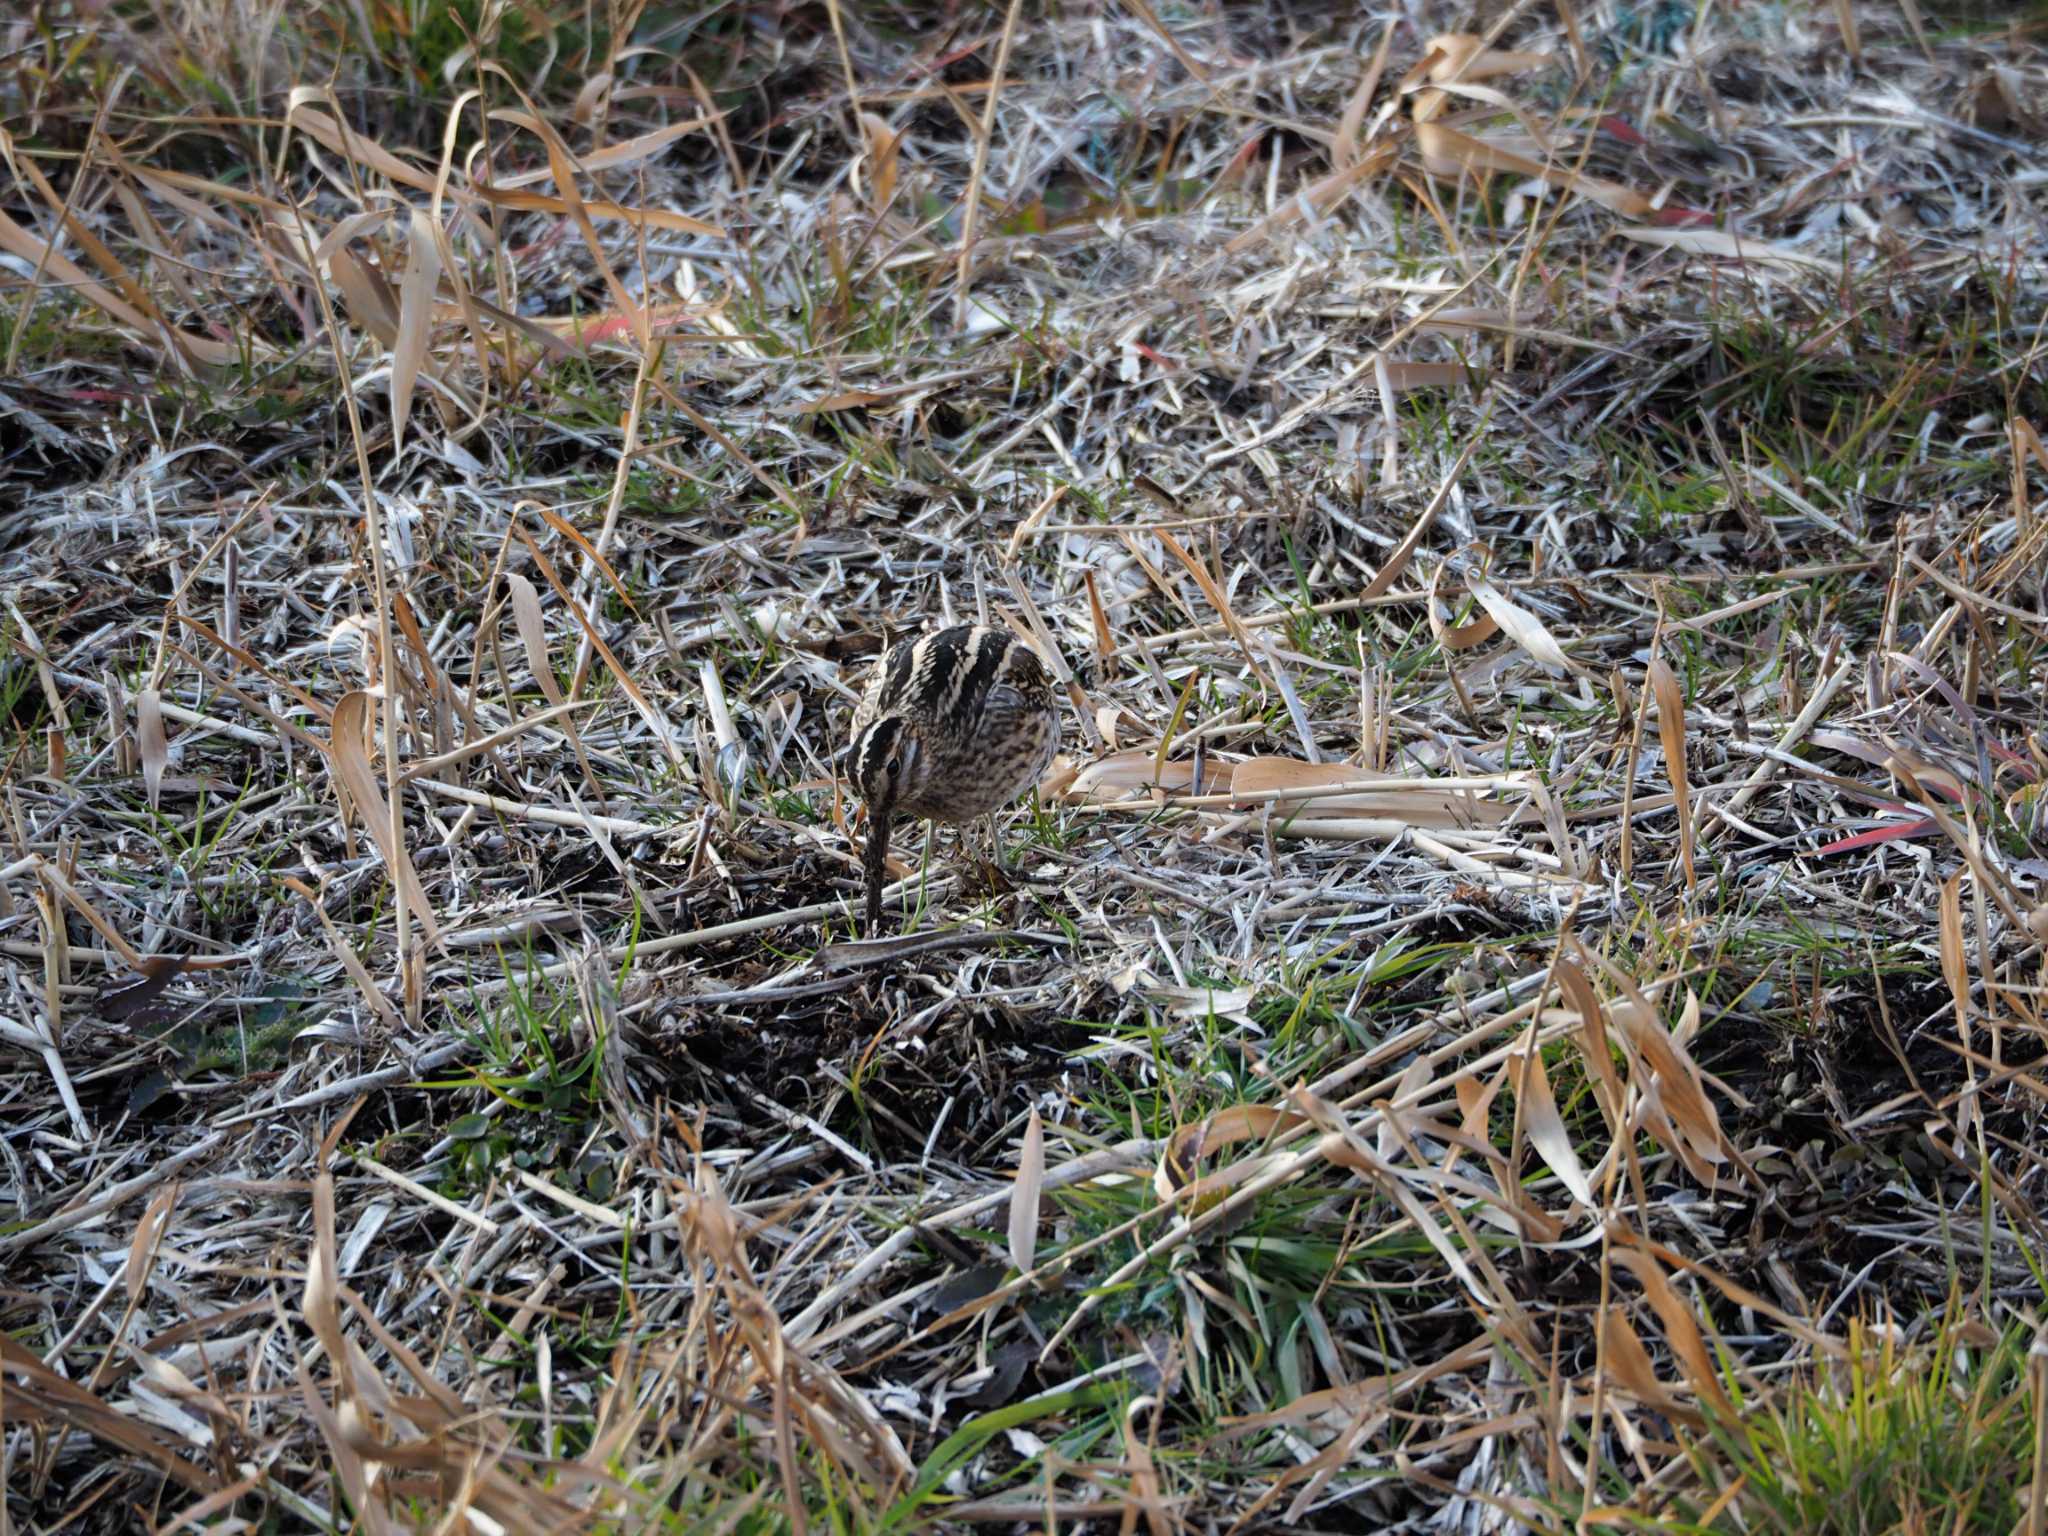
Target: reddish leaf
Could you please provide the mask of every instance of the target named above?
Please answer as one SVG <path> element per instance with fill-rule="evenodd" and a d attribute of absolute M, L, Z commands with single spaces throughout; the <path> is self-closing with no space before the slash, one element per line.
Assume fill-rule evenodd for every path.
<path fill-rule="evenodd" d="M 1894 824 L 1872 829 L 1833 841 L 1816 849 L 1815 854 L 1819 856 L 1848 851 L 1900 838 L 1924 835 L 1936 829 L 1936 822 L 1931 818 L 1922 818 L 1911 822 Z"/>

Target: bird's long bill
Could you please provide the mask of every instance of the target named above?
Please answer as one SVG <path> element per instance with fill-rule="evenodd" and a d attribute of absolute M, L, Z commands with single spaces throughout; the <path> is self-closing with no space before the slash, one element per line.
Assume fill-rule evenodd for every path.
<path fill-rule="evenodd" d="M 883 913 L 882 894 L 886 876 L 886 865 L 892 812 L 885 808 L 871 808 L 868 830 L 863 851 L 863 864 L 866 883 L 866 926 L 870 936 L 880 931 Z"/>

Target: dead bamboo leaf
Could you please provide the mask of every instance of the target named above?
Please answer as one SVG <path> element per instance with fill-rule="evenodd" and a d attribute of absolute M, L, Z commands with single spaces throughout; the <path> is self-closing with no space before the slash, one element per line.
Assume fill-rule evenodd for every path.
<path fill-rule="evenodd" d="M 1553 673 L 1566 673 L 1575 670 L 1565 652 L 1547 628 L 1533 612 L 1511 601 L 1488 581 L 1476 577 L 1469 582 L 1469 590 L 1504 632 L 1541 665 Z"/>
<path fill-rule="evenodd" d="M 1050 804 L 1070 799 L 1072 788 L 1080 773 L 1070 756 L 1059 752 L 1035 788 L 1042 803 Z"/>
<path fill-rule="evenodd" d="M 1096 681 L 1098 686 L 1109 683 L 1115 676 L 1114 668 L 1116 649 L 1108 616 L 1101 599 L 1095 573 L 1092 568 L 1083 568 L 1083 580 L 1089 602 L 1091 621 L 1095 642 L 1098 672 Z"/>
<path fill-rule="evenodd" d="M 1801 266 L 1839 276 L 1843 270 L 1839 262 L 1771 242 L 1737 236 L 1731 232 L 1717 229 L 1624 227 L 1616 231 L 1621 237 L 1695 255 L 1757 263 Z M 1637 210 L 1624 208 L 1617 211 L 1634 214 Z"/>
<path fill-rule="evenodd" d="M 38 900 L 49 898 L 52 907 L 44 914 L 49 943 L 54 947 L 58 971 L 65 971 L 68 946 L 63 923 L 54 904 L 58 896 L 91 925 L 130 968 L 140 972 L 145 968 L 145 958 L 103 914 L 54 861 L 35 855 L 35 867 L 48 889 L 38 893 Z M 63 1016 L 53 997 L 50 1016 L 54 1025 Z"/>
<path fill-rule="evenodd" d="M 1611 1249 L 1613 1262 L 1631 1273 L 1642 1285 L 1673 1353 L 1695 1396 L 1711 1404 L 1724 1421 L 1735 1417 L 1734 1405 L 1728 1398 L 1691 1308 L 1679 1297 L 1652 1256 L 1645 1250 L 1620 1242 Z"/>
<path fill-rule="evenodd" d="M 1394 550 L 1366 584 L 1360 594 L 1361 599 L 1369 600 L 1385 594 L 1408 566 L 1416 549 L 1448 500 L 1459 476 L 1479 444 L 1480 434 L 1470 433 L 1457 459 L 1443 478 L 1429 502 Z"/>
<path fill-rule="evenodd" d="M 398 326 L 392 346 L 390 389 L 394 461 L 401 451 L 417 378 L 426 358 L 433 308 L 441 277 L 441 256 L 428 215 L 416 209 L 411 214 L 407 264 L 398 298 Z"/>
<path fill-rule="evenodd" d="M 1269 1105 L 1238 1104 L 1216 1112 L 1195 1123 L 1180 1126 L 1162 1147 L 1153 1178 L 1154 1190 L 1162 1201 L 1169 1200 L 1195 1180 L 1199 1161 L 1223 1149 L 1246 1141 L 1265 1142 L 1308 1123 L 1300 1114 Z"/>
<path fill-rule="evenodd" d="M 545 553 L 524 528 L 515 526 L 516 533 L 556 595 L 587 638 L 593 651 L 601 659 L 663 747 L 675 768 L 682 769 L 682 759 L 675 742 L 673 729 L 591 623 L 582 606 L 576 602 Z M 586 763 L 585 770 L 594 792 L 602 799 L 594 773 Z"/>
<path fill-rule="evenodd" d="M 387 348 L 395 347 L 398 339 L 398 302 L 388 281 L 345 248 L 334 252 L 327 268 L 342 293 L 349 317 L 358 328 L 366 332 Z"/>
<path fill-rule="evenodd" d="M 150 1427 L 95 1396 L 82 1385 L 61 1376 L 7 1332 L 0 1332 L 0 1373 L 9 1424 L 53 1425 L 61 1430 L 82 1433 L 139 1459 L 195 1493 L 208 1494 L 217 1486 L 213 1476 L 181 1455 L 166 1433 Z"/>
<path fill-rule="evenodd" d="M 1958 1039 L 1964 1053 L 1966 1088 L 1957 1105 L 1956 1123 L 1959 1140 L 1970 1139 L 1980 1116 L 1971 1025 L 1971 988 L 1961 898 L 1961 871 L 1940 882 L 1937 921 L 1941 970 L 1950 992 Z"/>
<path fill-rule="evenodd" d="M 1391 22 L 1381 25 L 1379 40 L 1372 57 L 1341 113 L 1333 134 L 1331 146 L 1331 161 L 1334 168 L 1340 171 L 1355 163 L 1359 156 L 1359 137 L 1366 112 L 1381 80 L 1394 37 L 1396 28 Z"/>
<path fill-rule="evenodd" d="M 1733 1162 L 1754 1184 L 1761 1185 L 1759 1177 L 1724 1133 L 1700 1069 L 1633 980 L 1601 955 L 1576 945 L 1582 955 L 1590 955 L 1622 995 L 1606 1012 L 1619 1028 L 1624 1041 L 1654 1076 L 1657 1100 L 1686 1144 L 1673 1151 L 1688 1151 L 1707 1166 Z M 1697 1001 L 1688 993 L 1688 1007 L 1697 1008 Z"/>
<path fill-rule="evenodd" d="M 130 1305 L 137 1302 L 146 1287 L 157 1250 L 167 1229 L 169 1218 L 179 1199 L 181 1187 L 174 1183 L 155 1193 L 132 1233 L 122 1273 L 124 1289 Z"/>
<path fill-rule="evenodd" d="M 861 113 L 859 119 L 867 144 L 871 210 L 878 216 L 886 211 L 893 200 L 897 179 L 898 154 L 902 137 L 879 117 L 871 113 Z"/>
<path fill-rule="evenodd" d="M 425 193 L 433 193 L 436 179 L 357 133 L 344 132 L 334 117 L 305 104 L 315 100 L 334 100 L 322 87 L 295 87 L 288 98 L 287 123 L 330 150 L 343 155 L 395 183 Z M 578 205 L 592 220 L 625 222 L 646 229 L 724 239 L 727 233 L 720 227 L 665 209 L 628 208 L 603 199 L 581 199 Z M 509 210 L 566 216 L 573 212 L 570 202 L 562 197 L 517 190 L 486 183 L 466 184 L 461 193 Z M 530 115 L 493 112 L 492 117 L 530 128 L 535 120 Z M 498 66 L 486 63 L 485 70 L 496 70 Z"/>
<path fill-rule="evenodd" d="M 1542 1159 L 1581 1205 L 1591 1208 L 1596 1204 L 1591 1186 L 1557 1106 L 1532 1023 L 1527 1033 L 1513 1081 L 1517 1102 L 1517 1124 Z"/>
<path fill-rule="evenodd" d="M 1450 652 L 1469 650 L 1483 644 L 1499 631 L 1499 622 L 1490 613 L 1465 625 L 1453 624 L 1438 597 L 1438 591 L 1445 569 L 1439 565 L 1430 575 L 1427 600 L 1425 606 L 1432 634 L 1441 649 Z"/>
<path fill-rule="evenodd" d="M 1170 792 L 1194 792 L 1194 763 L 1185 761 L 1159 763 L 1155 749 L 1128 749 L 1110 754 L 1082 768 L 1059 797 L 1075 803 L 1110 803 L 1129 798 L 1133 790 L 1158 789 Z M 1233 765 L 1213 761 L 1203 764 L 1202 793 L 1219 793 L 1231 788 Z"/>
<path fill-rule="evenodd" d="M 214 366 L 236 366 L 247 355 L 268 357 L 272 350 L 259 339 L 246 336 L 233 343 L 173 328 L 140 310 L 88 275 L 84 269 L 0 210 L 0 249 L 43 271 L 47 277 L 62 282 L 68 290 L 135 332 L 145 346 L 161 338 L 194 360 Z"/>
<path fill-rule="evenodd" d="M 1610 1304 L 1601 1314 L 1602 1365 L 1612 1381 L 1637 1402 L 1656 1411 L 1683 1417 L 1689 1421 L 1695 1418 L 1658 1377 L 1653 1361 L 1622 1307 Z"/>
<path fill-rule="evenodd" d="M 1553 969 L 1553 978 L 1578 1017 L 1580 1026 L 1572 1037 L 1586 1061 L 1592 1080 L 1596 1100 L 1606 1117 L 1611 1135 L 1620 1136 L 1625 1095 L 1607 1036 L 1605 1009 L 1584 970 L 1571 958 L 1560 958 Z"/>
<path fill-rule="evenodd" d="M 1690 804 L 1690 791 L 1686 751 L 1687 727 L 1683 697 L 1677 678 L 1663 658 L 1661 649 L 1653 649 L 1646 674 L 1657 704 L 1659 738 L 1675 800 L 1679 826 L 1681 863 L 1688 892 L 1696 885 L 1694 850 L 1695 829 Z"/>
<path fill-rule="evenodd" d="M 1372 774 L 1350 765 L 1310 763 L 1287 757 L 1257 756 L 1231 766 L 1228 788 L 1235 804 L 1242 806 L 1270 804 L 1277 813 L 1306 806 L 1317 818 L 1335 815 L 1396 819 L 1421 828 L 1456 829 L 1498 824 L 1506 820 L 1511 808 L 1498 800 L 1485 798 L 1475 790 L 1421 776 L 1409 777 Z"/>
<path fill-rule="evenodd" d="M 1495 172 L 1509 172 L 1535 178 L 1629 217 L 1642 218 L 1655 212 L 1651 200 L 1633 189 L 1579 173 L 1557 163 L 1533 157 L 1506 145 L 1469 135 L 1438 122 L 1417 122 L 1414 131 L 1425 170 L 1439 179 L 1453 181 L 1466 177 L 1481 179 Z M 1694 233 L 1690 231 L 1648 231 L 1652 233 Z"/>
<path fill-rule="evenodd" d="M 552 706 L 559 708 L 565 703 L 560 684 L 553 670 L 546 637 L 544 617 L 537 590 L 525 576 L 517 572 L 501 572 L 501 579 L 510 594 L 515 625 L 520 635 L 530 673 Z"/>
<path fill-rule="evenodd" d="M 136 734 L 147 798 L 153 811 L 159 807 L 162 781 L 168 762 L 168 744 L 162 715 L 160 690 L 150 686 L 136 693 Z"/>
<path fill-rule="evenodd" d="M 1484 37 L 1467 33 L 1442 33 L 1431 37 L 1425 45 L 1428 79 L 1437 84 L 1479 80 L 1549 68 L 1555 61 L 1555 56 L 1548 52 L 1520 52 L 1491 48 Z"/>
<path fill-rule="evenodd" d="M 1033 1267 L 1045 1173 L 1042 1119 L 1034 1106 L 1029 1116 L 1020 1147 L 1018 1170 L 1010 1200 L 1008 1227 L 1008 1242 L 1011 1261 L 1020 1274 L 1028 1274 Z"/>
<path fill-rule="evenodd" d="M 429 943 L 440 944 L 441 933 L 430 903 L 414 869 L 408 851 L 402 842 L 394 841 L 391 814 L 365 745 L 372 701 L 367 691 L 353 690 L 335 704 L 331 737 L 325 745 L 333 777 L 347 792 L 385 862 L 388 875 L 404 892 L 408 909 L 416 914 Z"/>
<path fill-rule="evenodd" d="M 568 520 L 550 508 L 543 506 L 538 509 L 544 521 L 581 550 L 589 561 L 603 574 L 622 603 L 636 615 L 640 611 L 629 590 L 605 554 Z"/>
<path fill-rule="evenodd" d="M 1156 1399 L 1141 1397 L 1132 1402 L 1123 1417 L 1122 1427 L 1128 1495 L 1145 1517 L 1150 1536 L 1167 1536 L 1183 1527 L 1171 1504 L 1164 1498 L 1149 1442 L 1137 1423 L 1139 1414 L 1149 1408 L 1157 1409 Z M 1126 1523 L 1128 1527 L 1131 1505 L 1125 1505 Z"/>
<path fill-rule="evenodd" d="M 403 1031 L 403 1021 L 396 1009 L 377 986 L 351 945 L 335 927 L 321 904 L 318 892 L 296 877 L 286 877 L 283 883 L 305 900 L 324 930 L 331 950 L 390 1035 L 396 1039 Z"/>
<path fill-rule="evenodd" d="M 1355 188 L 1392 166 L 1399 154 L 1391 143 L 1376 144 L 1369 153 L 1328 173 L 1279 204 L 1271 213 L 1227 241 L 1224 250 L 1234 256 L 1257 246 L 1279 233 L 1303 221 L 1310 215 L 1322 216 L 1330 212 Z"/>

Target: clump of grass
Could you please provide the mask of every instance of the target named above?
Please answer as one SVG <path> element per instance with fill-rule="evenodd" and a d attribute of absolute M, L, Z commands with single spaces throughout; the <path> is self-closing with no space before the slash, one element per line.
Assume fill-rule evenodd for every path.
<path fill-rule="evenodd" d="M 1710 1495 L 1689 1518 L 1686 1529 L 1798 1532 L 1805 1536 L 1919 1530 L 2006 1535 L 2022 1526 L 2027 1469 L 2034 1459 L 2040 1412 L 2028 1366 L 2030 1331 L 2016 1326 L 2000 1334 L 1949 1309 L 1938 1319 L 1932 1339 L 1915 1349 L 1897 1328 L 1853 1322 L 1840 1359 L 1802 1373 L 1768 1400 L 1733 1392 L 1739 1417 L 1710 1419 L 1707 1435 L 1691 1448 L 1691 1460 Z"/>

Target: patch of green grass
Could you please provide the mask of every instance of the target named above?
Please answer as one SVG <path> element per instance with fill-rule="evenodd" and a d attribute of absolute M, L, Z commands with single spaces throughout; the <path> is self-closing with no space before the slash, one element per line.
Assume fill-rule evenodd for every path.
<path fill-rule="evenodd" d="M 1335 1039 L 1350 1049 L 1368 1049 L 1386 1032 L 1356 1015 L 1351 1009 L 1372 994 L 1450 966 L 1473 946 L 1460 943 L 1423 943 L 1401 934 L 1376 949 L 1361 966 L 1332 969 L 1341 950 L 1329 951 L 1311 961 L 1290 966 L 1278 988 L 1258 1000 L 1251 1013 L 1267 1034 L 1274 1053 L 1290 1053 L 1293 1048 Z M 1296 1071 L 1302 1064 L 1289 1062 Z"/>
<path fill-rule="evenodd" d="M 575 23 L 586 17 L 601 17 L 605 11 L 580 12 L 572 7 L 554 15 L 541 6 L 501 6 L 485 0 L 406 0 L 403 4 L 377 7 L 372 30 L 383 63 L 417 89 L 437 93 L 446 88 L 442 78 L 451 60 L 476 40 L 483 59 L 502 65 L 520 84 L 531 87 L 551 57 L 603 46 L 604 33 L 586 34 Z M 471 57 L 453 75 L 458 88 L 469 83 L 477 64 Z"/>
<path fill-rule="evenodd" d="M 315 990 L 295 981 L 279 980 L 267 984 L 261 993 L 265 1001 L 246 1013 L 237 1007 L 234 1018 L 216 1024 L 194 1019 L 175 1026 L 164 1039 L 177 1058 L 180 1075 L 190 1078 L 223 1074 L 239 1078 L 283 1068 L 291 1043 L 307 1025 L 307 1004 L 318 996 Z"/>
<path fill-rule="evenodd" d="M 1995 1335 L 1980 1324 L 1965 1327 L 1953 1308 L 1940 1319 L 1928 1344 L 1913 1350 L 1899 1343 L 1898 1331 L 1851 1324 L 1844 1359 L 1808 1369 L 1767 1399 L 1730 1384 L 1734 1414 L 1712 1414 L 1706 1434 L 1689 1447 L 1689 1458 L 1703 1484 L 1702 1493 L 1683 1502 L 1687 1523 L 1669 1529 L 1733 1532 L 1767 1530 L 1822 1536 L 1920 1530 L 2005 1536 L 2022 1526 L 2026 1509 L 2020 1497 L 2036 1442 L 2036 1410 L 2027 1368 L 2031 1331 L 2017 1326 Z M 1727 1505 L 1708 1520 L 1707 1511 L 1731 1490 Z"/>
<path fill-rule="evenodd" d="M 1698 468 L 1684 467 L 1692 462 L 1689 456 L 1673 464 L 1665 461 L 1668 457 L 1644 439 L 1602 433 L 1603 452 L 1614 474 L 1617 500 L 1632 511 L 1634 534 L 1646 540 L 1690 533 L 1700 521 L 1724 512 L 1729 504 L 1726 485 L 1718 476 Z"/>
<path fill-rule="evenodd" d="M 1779 899 L 1774 913 L 1759 909 L 1728 925 L 1716 956 L 1718 963 L 1741 962 L 1734 967 L 1745 990 L 1782 968 L 1802 979 L 1826 986 L 1852 984 L 1870 979 L 1874 962 L 1878 976 L 1925 980 L 1939 974 L 1934 961 L 1903 941 L 1880 943 L 1863 930 L 1818 926 Z"/>
<path fill-rule="evenodd" d="M 15 654 L 15 633 L 12 623 L 0 624 L 0 720 L 8 721 L 10 740 L 0 760 L 11 759 L 24 752 L 34 754 L 47 717 L 47 705 L 36 683 L 36 665 L 26 657 Z"/>
<path fill-rule="evenodd" d="M 209 884 L 206 874 L 256 785 L 253 776 L 246 779 L 232 804 L 209 812 L 207 791 L 202 784 L 191 819 L 181 824 L 145 804 L 140 808 L 149 818 L 148 831 L 163 855 L 162 872 L 175 871 L 189 884 L 202 911 L 217 928 L 231 927 L 236 917 L 251 912 L 265 893 L 267 882 L 263 877 L 279 853 L 274 848 L 259 871 L 248 869 L 238 861 L 230 861 L 227 875 L 220 884 Z"/>
<path fill-rule="evenodd" d="M 984 1468 L 972 1481 L 977 1497 L 985 1498 L 1005 1486 L 1030 1488 L 1040 1466 L 1063 1461 L 1069 1465 L 1087 1458 L 1114 1431 L 1122 1419 L 1121 1407 L 1136 1390 L 1120 1377 L 1035 1396 L 979 1415 L 967 1421 L 936 1446 L 921 1465 L 909 1488 L 881 1513 L 871 1530 L 881 1533 L 919 1528 L 942 1516 L 950 1499 L 942 1493 L 947 1479 L 989 1451 L 1007 1430 L 1038 1425 L 1042 1450 L 1019 1458 L 999 1474 Z M 1066 1419 L 1065 1428 L 1046 1425 L 1052 1419 Z"/>
<path fill-rule="evenodd" d="M 562 980 L 541 978 L 536 957 L 527 955 L 523 975 L 508 969 L 506 993 L 493 1005 L 479 1004 L 475 1023 L 465 1030 L 479 1059 L 465 1076 L 422 1083 L 428 1091 L 478 1090 L 488 1102 L 485 1108 L 457 1115 L 446 1127 L 453 1146 L 441 1178 L 442 1190 L 458 1198 L 482 1186 L 503 1164 L 531 1171 L 558 1170 L 571 1186 L 599 1203 L 611 1198 L 617 1170 L 610 1154 L 589 1144 L 603 1113 L 596 1065 L 602 1041 L 578 1049 L 567 1036 L 580 1007 L 573 989 Z"/>

